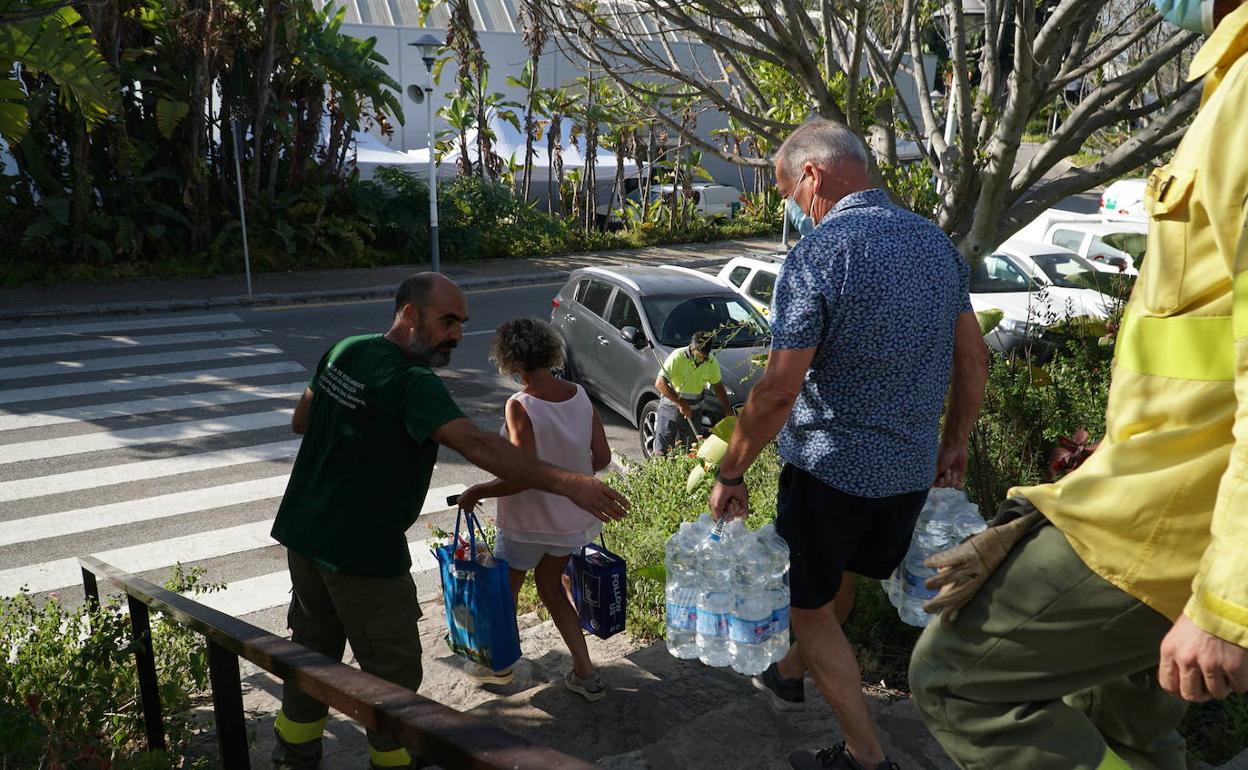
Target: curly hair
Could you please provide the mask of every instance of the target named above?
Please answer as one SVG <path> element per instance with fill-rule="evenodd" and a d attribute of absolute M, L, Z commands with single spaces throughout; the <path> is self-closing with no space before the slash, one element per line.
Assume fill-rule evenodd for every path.
<path fill-rule="evenodd" d="M 506 321 L 497 328 L 491 344 L 490 359 L 504 375 L 517 375 L 523 372 L 559 368 L 564 364 L 563 344 L 560 336 L 550 324 L 530 317 Z"/>

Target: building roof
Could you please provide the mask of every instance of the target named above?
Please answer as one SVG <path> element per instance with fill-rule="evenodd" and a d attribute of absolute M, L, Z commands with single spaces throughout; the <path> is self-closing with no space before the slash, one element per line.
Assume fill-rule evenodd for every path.
<path fill-rule="evenodd" d="M 420 24 L 420 17 L 418 0 L 312 0 L 320 9 L 332 2 L 336 6 L 346 6 L 346 22 L 352 24 L 367 24 L 444 30 L 448 27 L 450 10 L 448 2 L 435 3 L 424 25 Z M 515 33 L 520 31 L 517 21 L 518 0 L 467 0 L 478 31 Z"/>

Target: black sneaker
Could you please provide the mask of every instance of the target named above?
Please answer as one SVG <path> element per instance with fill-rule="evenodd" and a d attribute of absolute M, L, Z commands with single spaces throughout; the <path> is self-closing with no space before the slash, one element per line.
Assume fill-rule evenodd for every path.
<path fill-rule="evenodd" d="M 794 770 L 869 770 L 851 757 L 844 742 L 840 742 L 831 747 L 817 750 L 811 749 L 802 749 L 793 751 L 789 756 L 789 763 Z M 874 770 L 901 770 L 898 764 L 886 758 L 883 762 L 875 766 Z"/>
<path fill-rule="evenodd" d="M 804 683 L 802 679 L 789 679 L 779 675 L 777 664 L 773 662 L 762 674 L 752 677 L 752 683 L 758 689 L 767 694 L 769 703 L 773 709 L 780 711 L 797 711 L 803 709 L 805 704 Z"/>

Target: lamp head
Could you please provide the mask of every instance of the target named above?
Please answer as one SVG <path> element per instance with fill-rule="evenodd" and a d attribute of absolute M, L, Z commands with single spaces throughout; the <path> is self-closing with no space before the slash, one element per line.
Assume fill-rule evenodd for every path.
<path fill-rule="evenodd" d="M 431 70 L 439 49 L 443 46 L 443 40 L 432 34 L 426 33 L 420 39 L 408 44 L 420 49 L 422 57 L 427 69 Z"/>

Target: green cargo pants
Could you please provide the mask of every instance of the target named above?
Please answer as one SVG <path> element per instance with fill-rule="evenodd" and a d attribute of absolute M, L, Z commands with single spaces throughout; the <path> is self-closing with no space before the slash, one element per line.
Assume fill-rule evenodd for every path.
<path fill-rule="evenodd" d="M 1186 770 L 1184 742 L 1177 729 L 1187 706 L 1161 690 L 1156 678 L 1160 642 L 1172 624 L 1167 618 L 1099 577 L 1086 566 L 1057 528 L 1048 524 L 1027 535 L 947 628 L 934 620 L 915 648 L 910 667 L 910 684 L 922 718 L 946 751 L 965 770 Z"/>
<path fill-rule="evenodd" d="M 422 682 L 421 646 L 417 620 L 422 616 L 415 585 L 410 573 L 390 578 L 362 577 L 333 572 L 288 549 L 288 559 L 293 591 L 287 619 L 293 641 L 337 660 L 341 660 L 348 640 L 362 670 L 415 691 Z M 273 756 L 275 767 L 290 770 L 318 767 L 321 756 L 321 737 L 329 707 L 289 684 L 284 684 L 282 703 L 274 728 L 279 741 Z M 368 731 L 371 766 L 383 768 L 419 766 L 396 740 Z"/>

